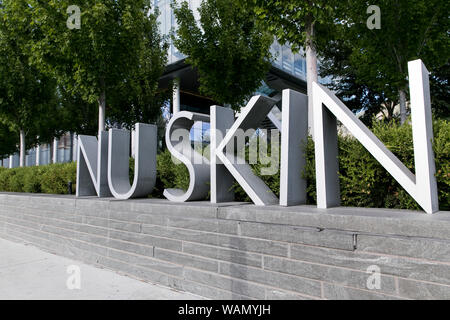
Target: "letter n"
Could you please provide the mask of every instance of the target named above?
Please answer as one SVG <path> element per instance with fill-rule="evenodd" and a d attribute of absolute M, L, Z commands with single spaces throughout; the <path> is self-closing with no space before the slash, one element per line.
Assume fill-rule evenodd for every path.
<path fill-rule="evenodd" d="M 94 136 L 86 136 L 80 135 L 78 139 L 77 166 L 77 174 L 76 195 L 77 197 L 86 196 L 111 197 L 112 195 L 109 188 L 107 176 L 108 156 L 108 132 L 104 131 L 100 133 L 99 140 Z"/>
<path fill-rule="evenodd" d="M 337 131 L 336 118 L 340 121 L 353 135 L 395 179 L 417 202 L 428 214 L 438 211 L 438 200 L 434 156 L 432 145 L 433 136 L 430 94 L 428 72 L 421 60 L 416 60 L 408 63 L 409 71 L 414 152 L 416 176 L 411 172 L 332 92 L 317 83 L 313 83 L 314 120 L 317 191 L 317 204 L 319 208 L 326 208 L 340 205 L 340 196 L 338 172 L 338 160 Z"/>

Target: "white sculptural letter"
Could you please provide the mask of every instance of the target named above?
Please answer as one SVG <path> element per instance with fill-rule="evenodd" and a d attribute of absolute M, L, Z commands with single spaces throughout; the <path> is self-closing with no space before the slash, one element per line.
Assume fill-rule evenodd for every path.
<path fill-rule="evenodd" d="M 291 90 L 283 90 L 282 111 L 281 154 L 280 189 L 280 205 L 285 206 L 297 205 L 306 203 L 307 194 L 306 189 L 306 180 L 302 177 L 306 162 L 306 156 L 305 156 L 308 133 L 308 96 Z"/>
<path fill-rule="evenodd" d="M 216 155 L 217 146 L 222 142 L 223 138 L 226 134 L 226 130 L 231 127 L 234 121 L 234 113 L 232 109 L 215 106 L 210 107 L 211 112 L 210 147 L 211 160 L 210 158 L 211 168 L 211 203 L 229 202 L 234 200 L 234 193 L 231 189 L 234 181 L 233 177 L 225 166 L 221 162 Z"/>
<path fill-rule="evenodd" d="M 430 94 L 428 72 L 420 59 L 408 63 L 411 98 L 411 105 L 415 166 L 416 174 L 414 175 L 351 111 L 330 91 L 317 83 L 313 84 L 314 108 L 315 147 L 316 159 L 317 203 L 319 208 L 326 208 L 340 205 L 339 189 L 337 148 L 336 117 L 374 157 L 417 202 L 428 214 L 438 211 L 438 200 L 434 156 L 432 146 L 433 132 L 432 127 Z"/>
<path fill-rule="evenodd" d="M 228 131 L 224 138 L 216 148 L 211 148 L 211 155 L 215 157 L 214 164 L 223 164 L 244 190 L 253 202 L 257 205 L 262 205 L 277 204 L 278 200 L 268 186 L 258 177 L 254 174 L 250 165 L 245 162 L 245 159 L 238 159 L 238 155 L 228 151 L 227 145 L 234 143 L 234 140 L 239 129 L 245 131 L 251 128 L 255 128 L 260 124 L 275 105 L 276 101 L 268 97 L 260 96 L 255 96 L 250 101 L 246 107 L 241 110 L 241 114 Z M 211 194 L 211 199 L 218 201 L 222 198 L 227 198 L 224 194 L 226 192 L 224 187 L 219 187 L 219 181 L 217 181 L 218 176 L 213 176 Z M 217 116 L 227 114 L 222 108 L 216 107 L 212 107 L 212 116 L 217 118 L 212 120 L 212 124 L 218 124 Z M 218 168 L 223 174 L 223 167 L 216 167 L 216 171 Z M 224 121 L 228 122 L 230 118 L 229 114 Z"/>
<path fill-rule="evenodd" d="M 190 130 L 196 121 L 200 121 L 209 122 L 210 116 L 201 114 L 183 111 L 175 114 L 170 121 L 166 130 L 166 142 L 168 149 L 172 155 L 186 165 L 189 172 L 190 180 L 189 186 L 187 191 L 179 189 L 168 189 L 164 190 L 164 196 L 169 200 L 175 202 L 183 202 L 195 200 L 205 200 L 210 189 L 208 184 L 210 180 L 210 165 L 209 160 L 205 158 L 196 150 L 192 149 L 190 138 Z"/>
<path fill-rule="evenodd" d="M 108 181 L 111 192 L 115 198 L 124 200 L 132 198 L 145 197 L 149 195 L 155 186 L 156 178 L 157 129 L 157 126 L 138 123 L 136 127 L 135 160 L 133 185 L 130 185 L 129 172 L 130 146 L 130 132 L 127 130 L 110 129 L 109 133 L 108 156 Z"/>
<path fill-rule="evenodd" d="M 99 137 L 99 141 L 95 136 L 86 136 L 80 135 L 78 138 L 77 163 L 77 173 L 76 196 L 89 196 L 110 197 L 111 193 L 109 189 L 107 176 L 108 154 L 108 132 L 102 131 Z"/>

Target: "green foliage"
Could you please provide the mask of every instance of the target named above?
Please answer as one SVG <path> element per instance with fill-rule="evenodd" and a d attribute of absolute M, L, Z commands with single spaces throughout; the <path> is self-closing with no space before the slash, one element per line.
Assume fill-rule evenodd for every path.
<path fill-rule="evenodd" d="M 312 40 L 316 43 L 321 43 L 317 46 L 318 52 L 329 40 L 329 29 L 332 25 L 334 21 L 335 6 L 338 1 L 326 0 L 253 0 L 254 10 L 259 19 L 259 22 L 272 33 L 276 36 L 277 39 L 283 43 L 289 43 L 294 50 L 299 50 L 306 45 L 312 45 L 312 43 L 306 43 Z M 307 38 L 310 36 L 314 37 L 311 39 Z"/>
<path fill-rule="evenodd" d="M 1 167 L 0 170 L 0 190 L 6 192 L 4 191 L 9 191 L 9 178 L 11 174 L 12 170 L 10 169 L 5 168 Z"/>
<path fill-rule="evenodd" d="M 341 23 L 335 25 L 333 29 L 334 34 L 329 38 L 329 44 L 320 52 L 324 62 L 322 66 L 322 76 L 331 75 L 335 81 L 333 89 L 337 90 L 341 95 L 361 104 L 359 109 L 365 107 L 369 109 L 369 116 L 379 111 L 383 102 L 390 105 L 385 106 L 391 118 L 393 108 L 400 100 L 400 92 L 406 94 L 408 90 L 408 62 L 418 59 L 422 60 L 431 73 L 431 91 L 433 106 L 433 110 L 437 116 L 449 116 L 447 100 L 448 96 L 448 60 L 450 55 L 449 18 L 450 2 L 445 0 L 407 0 L 403 1 L 381 0 L 374 3 L 381 8 L 381 29 L 369 30 L 366 23 L 369 16 L 366 12 L 368 6 L 367 2 L 358 0 L 339 1 L 334 14 Z M 372 96 L 376 98 L 373 104 L 363 105 Z M 359 93 L 356 89 L 362 89 Z"/>
<path fill-rule="evenodd" d="M 387 85 L 385 91 L 377 91 L 363 82 L 359 81 L 353 68 L 348 67 L 350 63 L 349 60 L 352 49 L 346 45 L 346 41 L 330 41 L 330 43 L 321 50 L 321 54 L 322 58 L 320 66 L 320 75 L 324 78 L 331 76 L 332 80 L 327 85 L 330 89 L 334 91 L 339 98 L 344 101 L 346 106 L 355 113 L 365 111 L 359 118 L 369 127 L 372 123 L 372 119 L 382 111 L 385 115 L 386 119 L 394 119 L 394 108 L 398 101 L 397 93 L 389 91 Z M 395 97 L 394 102 L 389 98 Z"/>
<path fill-rule="evenodd" d="M 437 117 L 441 117 L 450 120 L 450 60 L 445 65 L 433 71 L 430 76 L 430 86 L 432 105 L 433 115 Z"/>
<path fill-rule="evenodd" d="M 11 192 L 22 192 L 23 188 L 23 184 L 25 173 L 25 171 L 23 170 L 18 169 L 14 169 L 10 176 L 9 175 L 8 184 Z"/>
<path fill-rule="evenodd" d="M 62 194 L 66 194 L 68 190 L 68 183 L 70 180 L 73 184 L 76 180 L 76 167 L 74 163 L 69 163 L 65 164 L 54 164 L 48 167 L 48 170 L 44 171 L 42 175 L 41 184 L 42 192 L 45 193 Z"/>
<path fill-rule="evenodd" d="M 265 145 L 264 140 L 263 143 L 257 141 L 259 159 L 258 163 L 250 165 L 252 168 L 255 174 L 261 178 L 264 182 L 274 193 L 278 198 L 280 194 L 280 171 L 277 169 L 275 174 L 267 174 L 263 171 L 269 169 L 269 164 L 264 164 L 261 160 L 261 146 Z M 235 193 L 235 197 L 236 201 L 243 201 L 250 202 L 251 200 L 239 184 L 236 181 L 233 185 L 232 189 Z M 268 143 L 265 152 L 268 153 L 264 156 L 268 159 L 276 158 L 274 154 L 272 158 L 272 152 L 276 152 L 279 160 L 281 155 L 281 150 L 273 146 L 272 143 Z M 247 158 L 245 159 L 249 159 L 249 149 L 247 145 L 245 152 Z M 255 138 L 259 140 L 259 137 Z"/>
<path fill-rule="evenodd" d="M 44 173 L 49 170 L 49 166 L 40 166 L 38 167 L 30 167 L 18 169 L 19 170 L 23 170 L 25 173 L 23 179 L 23 192 L 32 193 L 42 193 L 42 181 Z"/>
<path fill-rule="evenodd" d="M 359 142 L 352 137 L 339 135 L 339 157 L 341 198 L 343 206 L 358 207 L 389 208 L 420 210 L 418 205 L 391 176 L 370 154 Z M 434 133 L 434 147 L 436 166 L 436 173 L 439 195 L 440 210 L 450 210 L 450 122 L 440 119 L 433 122 Z M 408 124 L 401 126 L 397 123 L 373 122 L 373 133 L 414 173 L 414 154 L 412 142 L 412 128 Z M 302 175 L 307 181 L 308 204 L 316 204 L 315 158 L 313 141 L 310 137 L 307 144 L 299 147 L 305 149 L 307 154 L 307 165 Z M 186 186 L 188 177 L 187 172 L 178 172 L 173 169 L 174 165 L 170 162 L 170 154 L 167 154 L 165 162 L 167 170 L 157 171 L 166 186 L 174 187 L 173 181 L 177 181 L 177 187 Z M 279 173 L 268 176 L 260 175 L 262 164 L 252 165 L 253 170 L 278 197 L 279 195 Z M 237 201 L 251 201 L 243 190 L 236 182 L 233 187 Z M 185 166 L 179 166 L 181 170 L 185 170 Z"/>
<path fill-rule="evenodd" d="M 290 43 L 294 50 L 311 46 L 315 47 L 321 59 L 321 76 L 325 78 L 331 76 L 333 80 L 330 85 L 352 110 L 366 109 L 364 121 L 369 124 L 373 115 L 384 109 L 388 112 L 388 118 L 392 119 L 394 106 L 400 101 L 399 91 L 406 92 L 408 88 L 408 75 L 407 62 L 421 58 L 431 73 L 431 91 L 434 115 L 449 118 L 450 113 L 448 105 L 448 60 L 450 55 L 448 14 L 450 2 L 445 0 L 405 0 L 399 1 L 381 0 L 374 3 L 358 0 L 341 1 L 319 0 L 253 0 L 255 12 L 261 24 L 271 32 L 283 43 Z M 378 5 L 381 10 L 381 30 L 369 30 L 366 23 L 369 16 L 367 9 L 371 4 Z M 313 43 L 308 40 L 311 34 Z"/>
<path fill-rule="evenodd" d="M 76 107 L 76 99 L 80 99 L 88 106 L 95 104 L 108 108 L 110 115 L 109 120 L 129 127 L 136 122 L 153 122 L 160 113 L 161 101 L 166 99 L 166 95 L 160 95 L 158 88 L 158 81 L 164 70 L 167 60 L 167 44 L 159 33 L 157 21 L 158 12 L 150 14 L 151 4 L 149 0 L 102 0 L 98 1 L 82 0 L 52 0 L 48 1 L 30 0 L 34 27 L 41 35 L 39 41 L 35 42 L 31 48 L 33 54 L 32 63 L 57 79 L 60 87 L 75 99 L 71 104 Z M 77 5 L 81 11 L 81 28 L 71 30 L 65 25 L 69 15 L 65 12 L 70 5 Z"/>
<path fill-rule="evenodd" d="M 446 210 L 450 210 L 450 138 L 450 121 L 448 120 L 444 121 L 434 121 L 434 149 L 436 161 L 436 176 L 437 180 L 440 204 L 441 209 Z"/>
<path fill-rule="evenodd" d="M 271 53 L 269 49 L 273 39 L 271 35 L 265 32 L 257 25 L 253 10 L 246 1 L 236 0 L 204 0 L 199 9 L 200 23 L 198 24 L 194 17 L 194 13 L 190 10 L 187 2 L 182 2 L 181 6 L 175 7 L 174 12 L 179 26 L 174 41 L 176 47 L 184 54 L 188 56 L 187 62 L 195 67 L 199 73 L 200 92 L 212 98 L 219 104 L 224 105 L 229 104 L 235 109 L 239 109 L 242 105 L 260 86 L 270 68 Z"/>
<path fill-rule="evenodd" d="M 73 190 L 75 190 L 76 174 L 76 163 L 67 163 L 65 164 L 53 164 L 45 166 L 17 168 L 11 169 L 0 168 L 0 190 L 7 192 L 47 193 L 50 194 L 68 194 L 68 182 L 73 181 Z"/>
<path fill-rule="evenodd" d="M 57 134 L 58 120 L 56 97 L 56 81 L 41 72 L 37 67 L 30 64 L 31 54 L 29 47 L 39 39 L 39 35 L 33 27 L 31 11 L 27 1 L 21 0 L 3 0 L 0 5 L 0 122 L 16 135 L 17 142 L 20 130 L 24 130 L 28 139 L 26 143 L 28 147 L 34 144 L 38 135 L 41 139 Z"/>
<path fill-rule="evenodd" d="M 369 30 L 365 24 L 369 16 L 366 12 L 367 3 L 356 0 L 342 2 L 341 14 L 346 23 L 342 25 L 341 35 L 352 49 L 350 59 L 351 67 L 356 69 L 358 80 L 371 86 L 376 89 L 384 90 L 386 84 L 398 89 L 404 88 L 407 84 L 408 71 L 407 66 L 408 61 L 422 59 L 430 72 L 448 62 L 450 46 L 448 32 L 449 26 L 448 13 L 450 9 L 450 3 L 445 0 L 417 0 L 399 1 L 383 0 L 376 2 L 381 10 L 381 30 Z"/>
<path fill-rule="evenodd" d="M 6 125 L 2 123 L 0 123 L 0 158 L 2 159 L 11 154 L 13 154 L 18 151 L 17 150 L 17 141 L 16 134 L 10 130 L 10 128 Z"/>
<path fill-rule="evenodd" d="M 350 136 L 339 136 L 339 157 L 341 198 L 343 206 L 386 208 L 397 208 L 417 210 L 421 208 L 392 177 L 368 152 L 357 140 Z M 450 122 L 445 120 L 434 120 L 434 147 L 436 166 L 436 176 L 438 185 L 440 210 L 450 210 Z M 401 126 L 394 122 L 389 123 L 379 122 L 373 122 L 372 132 L 414 173 L 414 153 L 412 141 L 412 127 L 408 124 Z M 308 158 L 305 174 L 308 182 L 308 199 L 310 203 L 314 203 L 316 198 L 315 181 L 314 150 L 314 142 L 310 139 L 307 146 Z"/>
<path fill-rule="evenodd" d="M 182 164 L 175 164 L 172 160 L 172 156 L 168 150 L 166 150 L 158 155 L 157 160 L 157 173 L 158 179 L 163 187 L 160 191 L 161 195 L 164 188 L 181 188 L 179 189 L 187 190 L 189 186 L 189 173 L 186 167 Z"/>

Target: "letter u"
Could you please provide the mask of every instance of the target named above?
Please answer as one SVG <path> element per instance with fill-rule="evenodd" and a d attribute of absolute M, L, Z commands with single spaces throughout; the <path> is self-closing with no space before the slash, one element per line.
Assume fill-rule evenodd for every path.
<path fill-rule="evenodd" d="M 153 125 L 137 123 L 136 126 L 136 142 L 135 157 L 134 176 L 133 185 L 130 184 L 129 171 L 130 147 L 130 132 L 126 130 L 111 129 L 109 134 L 108 161 L 108 182 L 111 192 L 115 198 L 124 200 L 132 198 L 147 197 L 152 191 L 156 182 L 156 164 L 157 142 L 157 127 Z"/>

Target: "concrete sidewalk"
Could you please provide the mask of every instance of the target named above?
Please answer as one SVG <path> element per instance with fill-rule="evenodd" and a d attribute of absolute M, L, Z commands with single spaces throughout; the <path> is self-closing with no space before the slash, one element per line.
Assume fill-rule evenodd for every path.
<path fill-rule="evenodd" d="M 6 300 L 17 299 L 24 299 L 29 300 L 42 299 L 49 300 L 53 299 L 72 300 L 86 299 L 91 300 L 97 299 L 102 300 L 142 300 L 146 299 L 153 300 L 191 300 L 202 299 L 201 297 L 133 279 L 108 270 L 98 268 L 48 253 L 28 245 L 20 244 L 0 239 L 0 299 Z M 69 265 L 80 269 L 80 289 L 70 290 L 67 285 L 69 277 L 73 280 L 74 273 L 69 268 L 70 274 L 68 270 Z M 69 280 L 69 284 L 77 283 Z"/>

